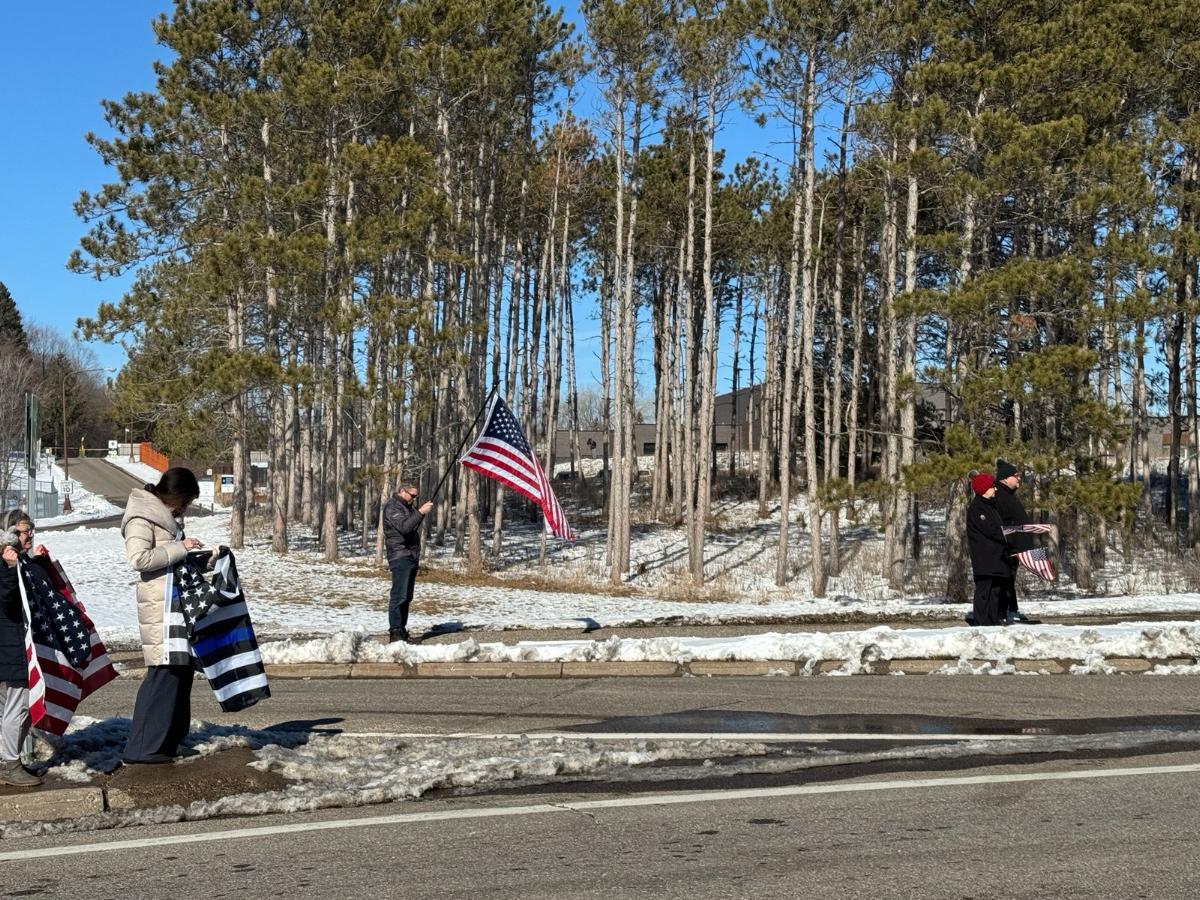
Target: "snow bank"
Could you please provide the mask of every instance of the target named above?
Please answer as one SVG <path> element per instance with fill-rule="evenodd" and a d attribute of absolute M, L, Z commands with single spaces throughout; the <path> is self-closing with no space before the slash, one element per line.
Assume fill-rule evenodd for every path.
<path fill-rule="evenodd" d="M 1171 659 L 1200 657 L 1200 622 L 1132 623 L 1091 627 L 1049 625 L 991 628 L 895 629 L 885 625 L 857 631 L 780 633 L 708 638 L 691 637 L 611 638 L 601 641 L 575 640 L 559 641 L 481 642 L 471 639 L 454 643 L 415 645 L 368 640 L 360 633 L 342 633 L 315 640 L 291 640 L 263 643 L 262 652 L 267 663 L 438 662 L 622 662 L 665 661 L 677 663 L 714 660 L 805 662 L 807 674 L 822 660 L 847 660 L 857 665 L 895 659 L 970 660 L 1003 663 L 1013 659 L 1054 660 L 1081 660 L 1079 672 L 1103 671 L 1103 660 L 1114 658 Z"/>

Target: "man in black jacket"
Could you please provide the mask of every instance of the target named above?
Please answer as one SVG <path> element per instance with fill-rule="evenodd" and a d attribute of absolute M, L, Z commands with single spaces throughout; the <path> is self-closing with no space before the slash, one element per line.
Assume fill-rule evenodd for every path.
<path fill-rule="evenodd" d="M 971 487 L 975 495 L 967 509 L 966 533 L 974 580 L 974 624 L 978 626 L 1006 625 L 1001 607 L 1005 586 L 1011 574 L 1008 543 L 1004 534 L 1001 520 L 993 502 L 996 492 L 994 475 L 980 472 L 971 479 Z"/>
<path fill-rule="evenodd" d="M 385 505 L 383 513 L 383 523 L 386 553 L 392 578 L 389 606 L 389 642 L 410 641 L 407 622 L 418 570 L 420 547 L 420 530 L 424 517 L 433 507 L 432 500 L 417 506 L 419 492 L 416 486 L 409 484 L 398 489 Z"/>
<path fill-rule="evenodd" d="M 996 488 L 995 505 L 1004 526 L 1015 526 L 1031 524 L 1031 520 L 1016 492 L 1020 482 L 1020 474 L 1017 468 L 1003 459 L 998 459 L 996 465 Z M 1008 624 L 1027 621 L 1026 617 L 1019 612 L 1016 591 L 1016 581 L 1017 563 L 1013 560 L 1011 575 L 1006 584 L 1000 614 Z M 1015 553 L 1033 549 L 1037 544 L 1032 535 L 1017 532 L 1008 535 L 1011 552 Z"/>

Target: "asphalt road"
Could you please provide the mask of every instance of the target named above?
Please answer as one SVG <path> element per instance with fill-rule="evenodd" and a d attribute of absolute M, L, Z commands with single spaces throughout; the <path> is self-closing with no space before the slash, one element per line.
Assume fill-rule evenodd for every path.
<path fill-rule="evenodd" d="M 912 778 L 907 785 L 817 795 L 667 804 L 648 797 L 631 804 L 579 809 L 555 807 L 571 797 L 541 798 L 542 806 L 523 812 L 511 803 L 454 800 L 252 820 L 253 827 L 284 829 L 268 834 L 230 834 L 240 821 L 161 826 L 77 836 L 71 841 L 95 843 L 98 849 L 62 856 L 4 861 L 4 896 L 119 898 L 381 898 L 799 898 L 1190 898 L 1196 896 L 1198 868 L 1193 814 L 1200 795 L 1195 774 L 1154 773 L 1096 777 L 1112 768 L 1102 764 L 1072 771 L 1073 780 L 1003 781 L 1004 771 L 983 783 L 957 784 Z M 387 817 L 419 807 L 425 813 L 464 817 L 397 822 Z M 62 837 L 22 842 L 27 851 L 63 845 Z M 182 834 L 199 842 L 168 843 Z"/>
<path fill-rule="evenodd" d="M 114 504 L 123 508 L 130 492 L 133 488 L 142 486 L 142 481 L 102 459 L 84 458 L 70 461 L 70 477 L 80 482 L 88 491 L 102 496 Z"/>
<path fill-rule="evenodd" d="M 294 815 L 227 819 L 0 841 L 0 897 L 161 897 L 214 899 L 240 897 L 545 897 L 1192 898 L 1200 889 L 1200 864 L 1193 817 L 1200 802 L 1200 752 L 1193 745 L 1121 751 L 851 765 L 771 777 L 713 775 L 702 782 L 571 783 Z M 564 730 L 612 731 L 869 732 L 883 736 L 1001 733 L 1097 734 L 1151 728 L 1200 729 L 1200 703 L 1193 678 L 1108 677 L 916 677 L 406 681 L 275 681 L 272 699 L 236 716 L 222 716 L 202 684 L 196 684 L 194 716 L 209 720 L 309 730 L 416 732 Z M 79 711 L 90 716 L 129 715 L 138 682 L 122 679 L 86 701 Z"/>
<path fill-rule="evenodd" d="M 280 723 L 322 722 L 321 727 L 360 732 L 508 732 L 571 728 L 692 731 L 704 726 L 723 731 L 818 730 L 927 732 L 939 728 L 958 733 L 994 730 L 1002 723 L 1072 734 L 1116 727 L 1200 728 L 1200 689 L 1191 677 L 1115 676 L 907 676 L 782 678 L 520 679 L 274 680 L 271 699 L 238 714 L 222 714 L 202 681 L 195 684 L 193 716 L 215 722 L 238 722 L 254 728 L 278 727 Z M 139 680 L 120 679 L 85 700 L 78 713 L 100 718 L 130 714 Z"/>

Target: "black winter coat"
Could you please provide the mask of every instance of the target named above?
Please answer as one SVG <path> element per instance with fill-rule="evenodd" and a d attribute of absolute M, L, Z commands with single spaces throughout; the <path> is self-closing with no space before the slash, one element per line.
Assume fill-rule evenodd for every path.
<path fill-rule="evenodd" d="M 978 580 L 984 578 L 1008 578 L 1014 574 L 1014 568 L 1009 556 L 1011 548 L 1003 532 L 1002 521 L 994 504 L 977 495 L 968 506 L 966 528 L 968 545 L 974 578 Z"/>
<path fill-rule="evenodd" d="M 23 612 L 18 585 L 18 570 L 0 559 L 0 681 L 24 681 L 28 678 L 25 655 L 25 632 Z"/>
<path fill-rule="evenodd" d="M 389 563 L 399 558 L 406 557 L 418 559 L 420 550 L 420 529 L 424 515 L 394 494 L 384 506 L 383 520 L 386 555 Z"/>
<path fill-rule="evenodd" d="M 997 489 L 994 501 L 995 508 L 1000 515 L 1003 526 L 1014 526 L 1031 524 L 1031 520 L 1015 490 L 999 482 L 995 485 Z M 1018 552 L 1032 549 L 1038 545 L 1034 536 L 1026 533 L 1014 533 L 1007 536 L 1013 552 Z"/>

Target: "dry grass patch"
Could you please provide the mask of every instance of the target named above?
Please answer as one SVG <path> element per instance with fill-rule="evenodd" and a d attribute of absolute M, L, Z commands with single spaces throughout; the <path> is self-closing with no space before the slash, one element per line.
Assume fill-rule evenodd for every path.
<path fill-rule="evenodd" d="M 657 600 L 676 602 L 703 603 L 732 602 L 738 599 L 739 595 L 732 585 L 728 576 L 723 572 L 701 585 L 692 584 L 690 575 L 685 571 L 680 571 L 668 580 L 656 586 L 652 593 Z"/>
<path fill-rule="evenodd" d="M 465 587 L 491 587 L 516 588 L 551 593 L 574 593 L 624 597 L 634 595 L 634 589 L 628 585 L 614 585 L 590 581 L 580 577 L 553 577 L 524 573 L 507 576 L 494 573 L 483 573 L 473 574 L 457 570 L 437 568 L 427 568 L 423 566 L 418 579 L 432 583 Z"/>

